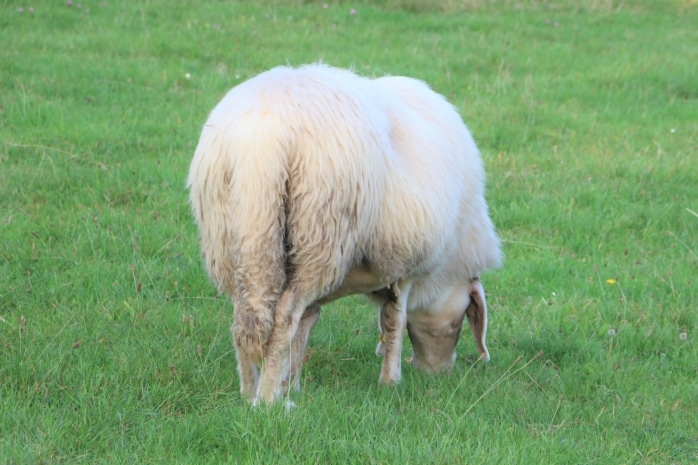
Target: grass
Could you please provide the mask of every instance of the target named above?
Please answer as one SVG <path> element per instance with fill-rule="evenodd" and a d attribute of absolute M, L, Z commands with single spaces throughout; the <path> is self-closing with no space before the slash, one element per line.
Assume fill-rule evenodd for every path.
<path fill-rule="evenodd" d="M 0 353 L 0 464 L 106 463 L 588 463 L 689 464 L 698 459 L 698 315 L 698 114 L 698 9 L 694 0 L 579 1 L 459 1 L 391 0 L 371 2 L 254 2 L 112 1 L 68 7 L 63 2 L 37 3 L 32 13 L 19 2 L 0 1 Z M 506 265 L 484 277 L 491 310 L 489 341 L 493 359 L 489 365 L 468 363 L 475 349 L 469 336 L 459 342 L 460 363 L 449 377 L 427 377 L 405 365 L 403 384 L 393 389 L 377 388 L 376 315 L 358 299 L 347 299 L 327 307 L 311 339 L 311 352 L 296 410 L 288 416 L 282 409 L 251 410 L 240 397 L 230 338 L 231 306 L 206 280 L 183 184 L 201 126 L 212 108 L 230 87 L 276 64 L 298 64 L 321 60 L 369 75 L 402 74 L 422 78 L 457 105 L 480 145 L 488 172 L 488 202 L 505 245 Z"/>

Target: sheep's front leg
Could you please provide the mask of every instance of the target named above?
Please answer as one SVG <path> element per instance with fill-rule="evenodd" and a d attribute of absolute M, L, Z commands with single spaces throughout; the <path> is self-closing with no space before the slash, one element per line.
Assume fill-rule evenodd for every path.
<path fill-rule="evenodd" d="M 387 290 L 387 298 L 382 307 L 380 312 L 381 344 L 379 347 L 383 353 L 383 359 L 379 383 L 384 384 L 393 384 L 401 381 L 401 361 L 402 347 L 406 322 L 406 308 L 407 296 L 409 292 L 409 285 L 402 293 L 397 283 L 393 283 Z"/>

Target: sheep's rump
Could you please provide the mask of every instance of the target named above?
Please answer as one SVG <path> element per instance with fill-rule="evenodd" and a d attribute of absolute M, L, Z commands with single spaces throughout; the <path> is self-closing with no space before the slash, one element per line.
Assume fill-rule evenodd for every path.
<path fill-rule="evenodd" d="M 292 284 L 316 301 L 352 293 L 366 293 L 402 278 L 425 276 L 443 269 L 455 256 L 463 259 L 450 271 L 467 279 L 500 263 L 499 247 L 484 201 L 484 173 L 476 146 L 454 107 L 419 80 L 400 77 L 386 77 L 373 80 L 323 65 L 311 65 L 295 69 L 279 66 L 233 88 L 214 109 L 204 127 L 189 173 L 190 200 L 200 231 L 203 255 L 209 274 L 220 289 L 233 296 L 236 318 L 243 318 L 251 346 L 264 344 L 272 325 L 274 306 L 283 290 Z M 370 279 L 354 282 L 345 290 L 347 277 L 356 269 L 364 270 Z M 478 247 L 462 244 L 470 234 Z"/>

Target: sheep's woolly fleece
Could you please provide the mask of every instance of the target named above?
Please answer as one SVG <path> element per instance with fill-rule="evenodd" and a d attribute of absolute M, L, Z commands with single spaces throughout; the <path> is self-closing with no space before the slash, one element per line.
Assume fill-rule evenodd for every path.
<path fill-rule="evenodd" d="M 366 294 L 380 306 L 381 353 L 384 357 L 380 381 L 390 383 L 400 380 L 400 354 L 404 329 L 408 330 L 414 349 L 414 365 L 429 372 L 450 369 L 463 318 L 467 316 L 482 358 L 489 359 L 485 338 L 488 314 L 479 274 L 502 264 L 500 245 L 484 197 L 485 177 L 480 155 L 469 132 L 454 107 L 420 80 L 403 77 L 364 78 L 345 70 L 318 64 L 298 68 L 276 67 L 233 88 L 215 108 L 205 124 L 189 172 L 190 203 L 199 229 L 203 257 L 209 274 L 218 287 L 232 297 L 234 308 L 233 336 L 243 394 L 253 401 L 272 402 L 297 382 L 309 333 L 319 317 L 319 305 L 349 294 Z"/>

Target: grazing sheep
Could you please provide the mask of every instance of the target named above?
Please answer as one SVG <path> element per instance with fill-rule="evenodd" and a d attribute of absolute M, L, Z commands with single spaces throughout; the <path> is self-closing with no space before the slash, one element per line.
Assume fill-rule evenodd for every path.
<path fill-rule="evenodd" d="M 376 352 L 384 357 L 379 382 L 388 384 L 400 381 L 403 334 L 406 328 L 413 345 L 413 365 L 427 372 L 448 371 L 452 366 L 464 316 L 468 318 L 482 360 L 490 360 L 486 344 L 487 311 L 484 290 L 479 280 L 480 272 L 501 266 L 500 245 L 484 199 L 484 170 L 475 143 L 454 107 L 422 82 L 404 77 L 362 78 L 351 72 L 319 64 L 297 68 L 277 67 L 234 87 L 214 109 L 204 127 L 189 172 L 190 203 L 200 232 L 202 252 L 211 279 L 234 300 L 234 321 L 232 328 L 242 394 L 254 403 L 276 401 L 290 386 L 297 386 L 308 337 L 320 314 L 320 306 L 346 295 L 365 294 L 380 307 L 381 341 Z"/>

